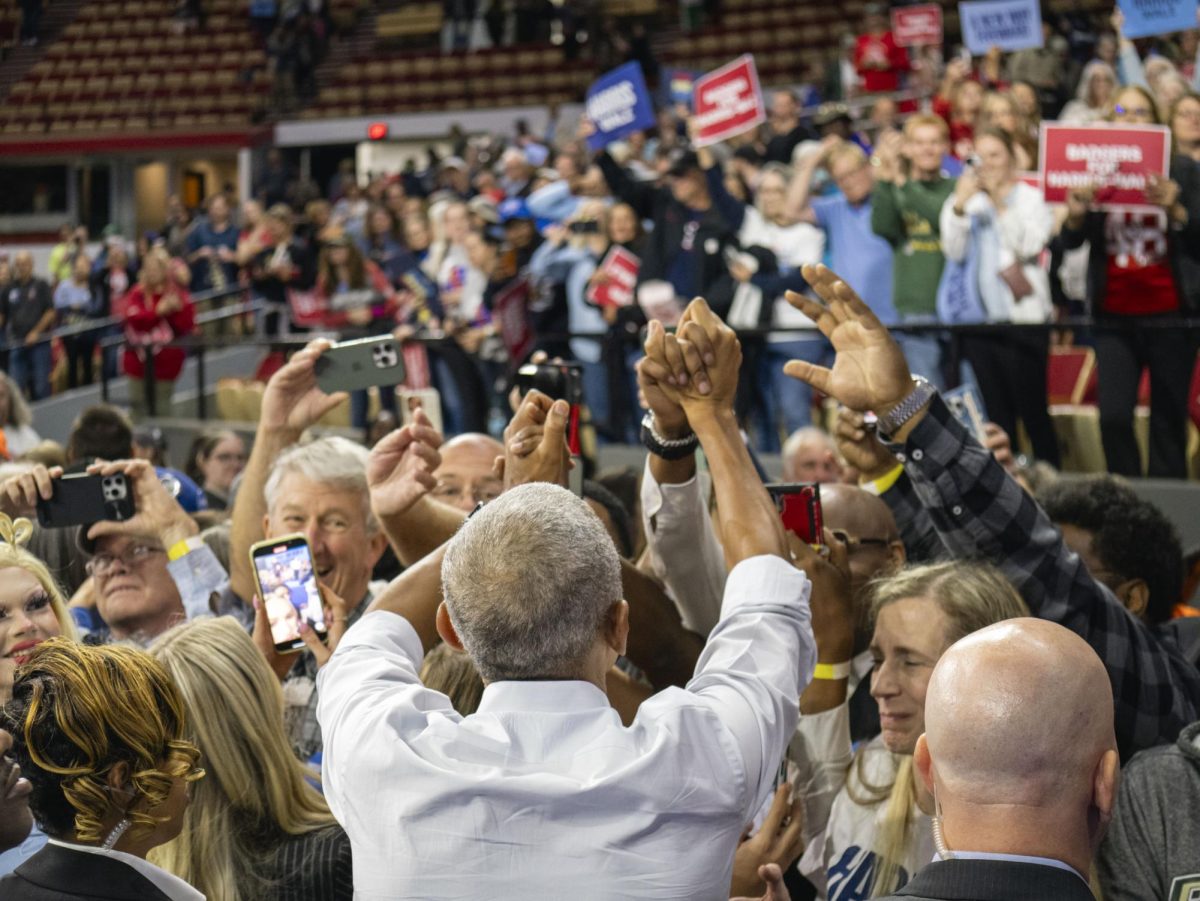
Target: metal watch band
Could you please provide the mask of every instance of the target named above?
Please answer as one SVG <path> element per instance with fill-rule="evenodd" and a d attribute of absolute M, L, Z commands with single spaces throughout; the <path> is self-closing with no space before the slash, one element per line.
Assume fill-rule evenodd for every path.
<path fill-rule="evenodd" d="M 878 416 L 878 430 L 882 435 L 889 436 L 893 435 L 926 404 L 936 392 L 936 388 L 926 379 L 921 376 L 913 376 L 914 388 L 900 404 L 885 414 Z"/>

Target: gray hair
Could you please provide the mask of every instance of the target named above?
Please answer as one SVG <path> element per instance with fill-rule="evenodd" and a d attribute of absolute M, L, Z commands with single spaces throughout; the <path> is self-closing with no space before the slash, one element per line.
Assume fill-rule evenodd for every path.
<path fill-rule="evenodd" d="M 0 378 L 7 390 L 9 401 L 8 421 L 0 424 L 1 425 L 13 425 L 19 427 L 32 426 L 33 419 L 31 410 L 16 382 L 5 372 L 0 371 Z"/>
<path fill-rule="evenodd" d="M 447 546 L 442 566 L 443 595 L 453 626 L 485 681 L 577 676 L 609 610 L 622 596 L 620 563 L 613 543 L 601 522 L 584 501 L 563 488 L 542 482 L 517 487 L 484 507 L 466 523 Z"/>
<path fill-rule="evenodd" d="M 379 525 L 371 509 L 369 488 L 366 476 L 366 470 L 369 453 L 365 447 L 340 436 L 329 436 L 303 444 L 295 445 L 287 449 L 276 459 L 264 487 L 264 497 L 268 512 L 275 508 L 280 485 L 288 474 L 297 474 L 310 481 L 361 495 L 366 529 L 369 536 L 378 533 Z"/>
<path fill-rule="evenodd" d="M 804 446 L 816 444 L 833 453 L 837 457 L 837 447 L 832 437 L 824 431 L 814 426 L 805 426 L 798 429 L 787 438 L 781 450 L 781 455 L 784 459 L 788 459 Z"/>

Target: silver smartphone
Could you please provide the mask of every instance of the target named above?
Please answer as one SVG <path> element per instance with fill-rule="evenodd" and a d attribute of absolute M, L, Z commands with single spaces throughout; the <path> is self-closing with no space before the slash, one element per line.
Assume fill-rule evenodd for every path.
<path fill-rule="evenodd" d="M 384 335 L 341 342 L 332 346 L 319 357 L 315 366 L 317 382 L 321 389 L 327 393 L 361 390 L 376 386 L 394 386 L 404 382 L 406 373 L 400 342 L 390 335 Z"/>

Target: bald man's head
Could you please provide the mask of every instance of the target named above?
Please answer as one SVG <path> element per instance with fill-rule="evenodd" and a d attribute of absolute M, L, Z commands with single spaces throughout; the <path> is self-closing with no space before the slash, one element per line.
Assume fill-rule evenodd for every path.
<path fill-rule="evenodd" d="M 851 585 L 858 614 L 858 638 L 856 651 L 864 650 L 869 640 L 866 588 L 873 579 L 899 569 L 906 561 L 905 549 L 892 511 L 882 499 L 857 487 L 841 484 L 823 484 L 820 489 L 824 525 L 848 543 Z"/>
<path fill-rule="evenodd" d="M 443 445 L 440 451 L 442 463 L 434 473 L 438 483 L 433 494 L 438 500 L 468 512 L 472 511 L 478 503 L 492 500 L 502 492 L 502 481 L 494 475 L 493 470 L 496 457 L 503 455 L 503 444 L 487 435 L 476 433 L 467 433 L 455 437 Z"/>
<path fill-rule="evenodd" d="M 1007 620 L 973 633 L 947 649 L 933 671 L 926 696 L 925 734 L 918 742 L 915 763 L 923 781 L 934 786 L 948 823 L 954 811 L 960 850 L 1005 851 L 1015 846 L 1033 854 L 1040 844 L 1057 852 L 1044 854 L 1085 869 L 1111 812 L 1119 767 L 1114 728 L 1114 703 L 1108 674 L 1094 650 L 1076 634 L 1049 621 L 1023 618 Z M 966 847 L 981 842 L 964 836 L 981 828 L 992 844 L 1010 842 L 1003 847 Z"/>

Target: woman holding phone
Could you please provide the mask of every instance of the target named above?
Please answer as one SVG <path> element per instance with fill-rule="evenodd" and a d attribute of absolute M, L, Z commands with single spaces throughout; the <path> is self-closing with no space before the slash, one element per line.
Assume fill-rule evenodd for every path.
<path fill-rule="evenodd" d="M 152 852 L 152 861 L 197 887 L 211 901 L 351 901 L 353 890 L 350 843 L 319 792 L 306 781 L 310 775 L 292 753 L 283 730 L 284 707 L 281 686 L 243 628 L 231 617 L 216 617 L 180 625 L 158 638 L 149 651 L 172 676 L 188 708 L 188 736 L 198 746 L 209 777 L 196 786 L 178 838 Z"/>

